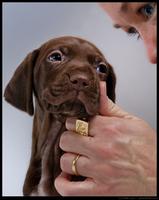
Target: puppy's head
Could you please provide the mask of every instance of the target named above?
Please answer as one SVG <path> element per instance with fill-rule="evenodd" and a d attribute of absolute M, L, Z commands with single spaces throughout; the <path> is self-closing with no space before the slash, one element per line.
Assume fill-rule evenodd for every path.
<path fill-rule="evenodd" d="M 55 114 L 62 114 L 68 116 L 73 116 L 84 117 L 94 115 L 98 112 L 99 102 L 99 81 L 102 80 L 107 82 L 107 96 L 115 102 L 115 88 L 116 78 L 113 69 L 99 50 L 91 43 L 83 39 L 67 36 L 69 37 L 62 37 L 51 40 L 44 44 L 38 49 L 35 50 L 27 56 L 18 68 L 6 88 L 5 95 L 6 100 L 16 107 L 33 115 L 33 108 L 32 93 L 34 93 L 38 103 L 43 109 Z"/>

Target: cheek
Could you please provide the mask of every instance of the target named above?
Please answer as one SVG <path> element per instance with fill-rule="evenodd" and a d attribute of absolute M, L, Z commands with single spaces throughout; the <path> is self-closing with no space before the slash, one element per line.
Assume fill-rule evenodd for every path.
<path fill-rule="evenodd" d="M 48 84 L 50 77 L 53 77 L 53 72 L 49 69 L 49 65 L 48 67 L 45 63 L 43 64 L 41 64 L 35 67 L 34 72 L 34 87 L 36 91 L 36 92 L 40 92 L 41 91 L 47 86 L 46 83 Z"/>
<path fill-rule="evenodd" d="M 143 40 L 143 42 L 145 46 L 147 53 L 148 56 L 151 63 L 156 63 L 157 51 L 157 44 L 156 37 L 157 39 L 156 26 L 154 25 L 149 23 L 149 24 L 146 25 L 144 29 L 142 29 L 142 31 L 140 33 L 141 37 Z"/>
<path fill-rule="evenodd" d="M 146 42 L 148 44 L 153 43 L 151 42 L 156 43 L 156 33 L 157 35 L 156 25 L 150 22 L 148 24 L 148 22 L 144 24 L 140 30 L 140 34 L 144 42 Z"/>

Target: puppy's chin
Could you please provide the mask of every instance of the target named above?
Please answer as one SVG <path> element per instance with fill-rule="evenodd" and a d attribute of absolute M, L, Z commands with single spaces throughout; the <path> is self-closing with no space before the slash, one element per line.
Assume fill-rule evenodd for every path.
<path fill-rule="evenodd" d="M 54 114 L 59 115 L 57 114 L 63 115 L 67 117 L 73 117 L 84 118 L 88 118 L 90 116 L 96 115 L 98 110 L 98 105 L 90 106 L 89 102 L 85 102 L 78 99 L 74 100 L 76 101 L 68 101 L 61 103 L 63 104 L 58 105 L 48 104 L 47 107 L 47 111 Z"/>
<path fill-rule="evenodd" d="M 77 100 L 77 101 L 72 102 L 70 101 L 65 102 L 57 106 L 58 105 L 54 106 L 56 105 L 51 105 L 50 108 L 51 113 L 63 115 L 69 117 L 79 117 L 84 118 L 88 116 L 88 114 L 83 103 Z"/>
<path fill-rule="evenodd" d="M 44 106 L 47 111 L 51 113 L 56 114 L 74 117 L 86 118 L 86 117 L 95 115 L 98 113 L 99 103 L 99 95 L 98 91 L 90 93 L 82 91 L 79 92 L 75 91 L 67 92 L 69 93 L 56 96 L 51 94 L 51 93 L 46 90 L 47 91 L 43 93 L 43 98 Z"/>

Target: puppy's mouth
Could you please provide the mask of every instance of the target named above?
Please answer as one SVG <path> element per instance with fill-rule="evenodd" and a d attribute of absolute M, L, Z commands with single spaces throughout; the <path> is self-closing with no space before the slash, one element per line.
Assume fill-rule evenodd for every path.
<path fill-rule="evenodd" d="M 96 93 L 92 92 L 79 91 L 73 90 L 74 91 L 65 92 L 65 94 L 61 94 L 56 92 L 51 92 L 47 89 L 45 89 L 42 96 L 43 96 L 43 99 L 44 105 L 47 111 L 56 114 L 61 114 L 67 116 L 74 117 L 87 118 L 88 116 L 92 116 L 97 114 L 98 113 L 99 101 L 99 93 L 97 90 Z"/>
<path fill-rule="evenodd" d="M 48 104 L 49 108 L 48 106 L 48 111 L 52 113 L 61 114 L 67 116 L 73 116 L 71 117 L 77 116 L 82 118 L 86 118 L 88 114 L 85 108 L 85 105 L 81 102 L 78 100 L 74 101 L 67 101 L 59 105 L 56 105 Z"/>

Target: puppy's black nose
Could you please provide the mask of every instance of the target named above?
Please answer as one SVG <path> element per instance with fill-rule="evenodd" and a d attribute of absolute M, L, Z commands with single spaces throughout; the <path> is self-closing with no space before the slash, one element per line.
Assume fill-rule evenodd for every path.
<path fill-rule="evenodd" d="M 70 81 L 73 88 L 77 90 L 81 90 L 87 88 L 89 85 L 89 80 L 87 76 L 78 74 L 77 75 L 73 75 L 70 77 Z"/>

